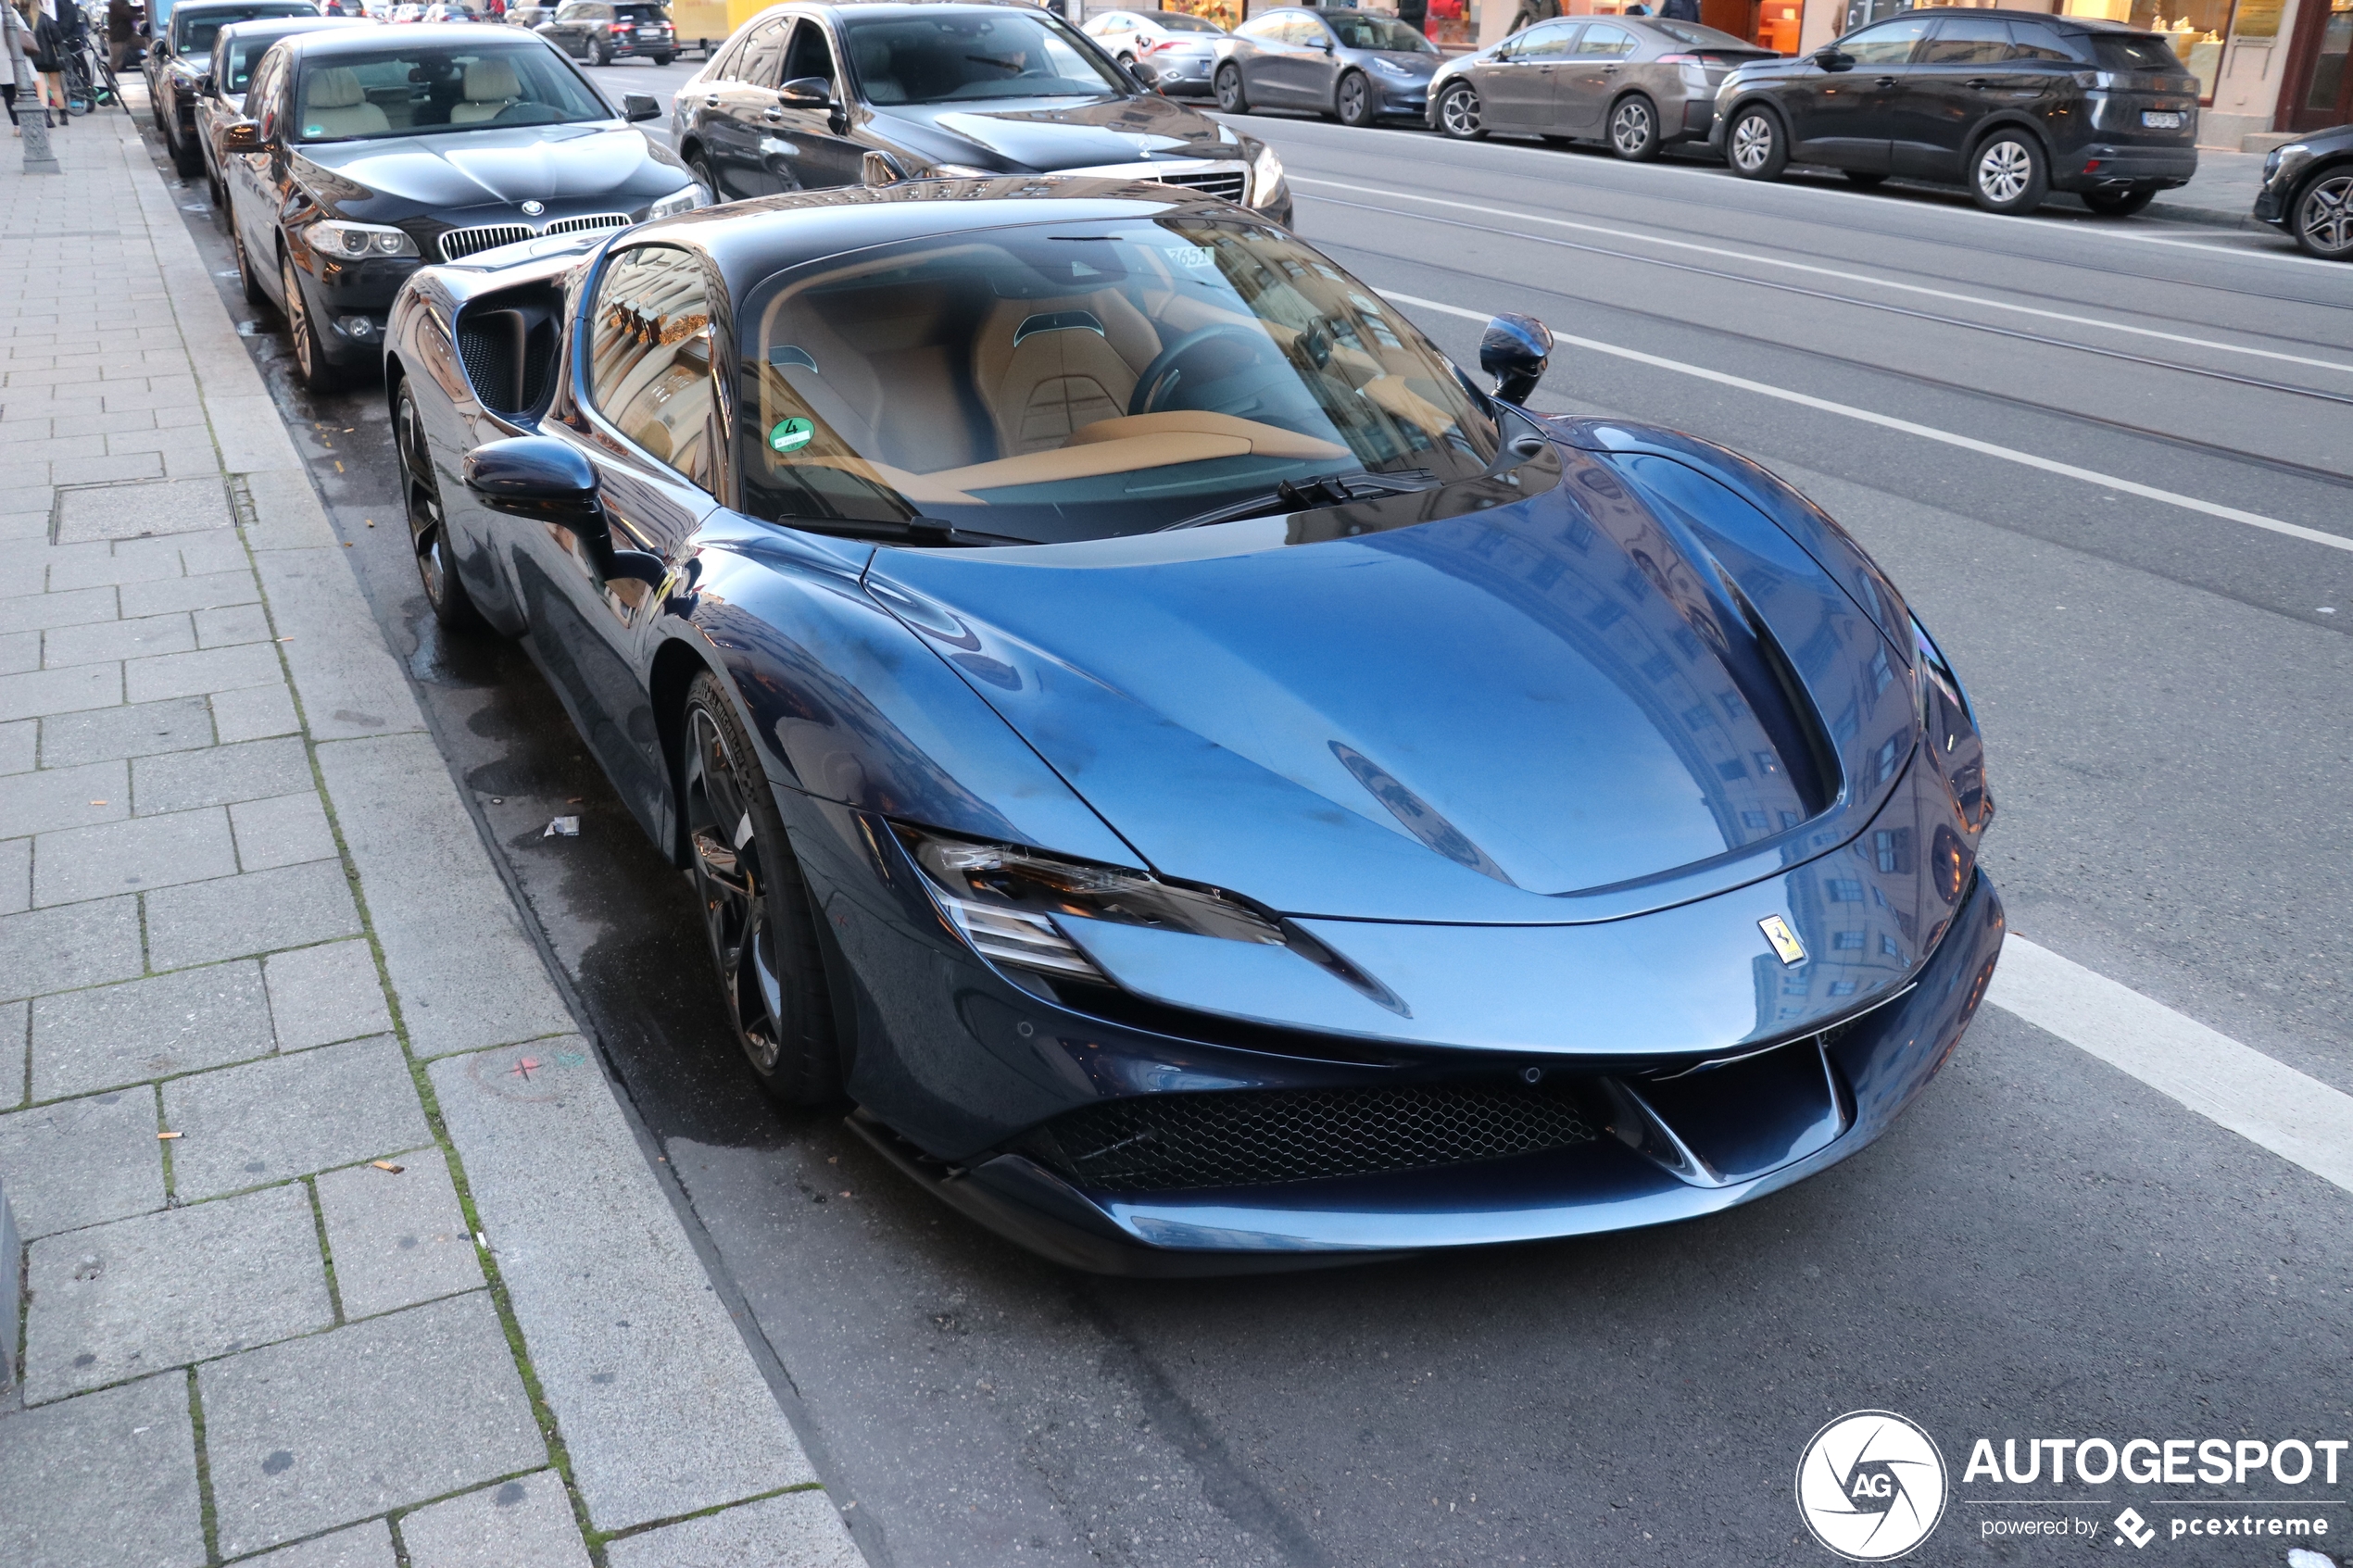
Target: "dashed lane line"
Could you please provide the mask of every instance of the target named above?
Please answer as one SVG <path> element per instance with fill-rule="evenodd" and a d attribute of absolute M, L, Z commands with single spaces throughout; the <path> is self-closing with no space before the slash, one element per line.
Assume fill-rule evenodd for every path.
<path fill-rule="evenodd" d="M 1567 333 L 1554 333 L 1557 342 L 1869 423 L 2146 499 L 2352 553 L 2353 537 L 2336 534 L 2157 487 L 2003 445 L 1707 368 Z M 1381 288 L 1381 295 L 1402 305 L 1484 322 L 1491 314 Z"/>

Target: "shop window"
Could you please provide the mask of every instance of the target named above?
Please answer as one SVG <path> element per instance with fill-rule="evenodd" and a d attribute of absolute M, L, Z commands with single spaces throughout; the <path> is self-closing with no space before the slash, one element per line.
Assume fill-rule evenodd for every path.
<path fill-rule="evenodd" d="M 2226 40 L 2229 36 L 2235 0 L 2064 0 L 2063 14 L 2122 21 L 2154 33 L 2170 44 L 2174 55 L 2199 79 L 2201 101 L 2211 103 Z"/>

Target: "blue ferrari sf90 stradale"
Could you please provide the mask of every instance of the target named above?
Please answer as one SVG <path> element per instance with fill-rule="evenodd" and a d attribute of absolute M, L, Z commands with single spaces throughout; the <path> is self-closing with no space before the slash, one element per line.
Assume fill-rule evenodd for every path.
<path fill-rule="evenodd" d="M 1262 215 L 1164 184 L 1028 176 L 846 189 L 739 203 L 605 235 L 539 240 L 418 271 L 393 315 L 386 363 L 420 571 L 444 621 L 523 638 L 628 805 L 698 887 L 716 969 L 751 1065 L 781 1101 L 853 1103 L 852 1123 L 910 1176 L 980 1222 L 1074 1266 L 1145 1274 L 1281 1267 L 1646 1225 L 1720 1210 L 1821 1171 L 1881 1134 L 1954 1049 L 1991 977 L 2004 917 L 1975 855 L 1992 811 L 1976 721 L 1960 683 L 1892 584 L 1832 521 L 1755 463 L 1675 431 L 1525 411 L 1552 339 L 1528 318 L 1498 317 L 1481 353 L 1493 390 L 1455 369 L 1382 297 Z"/>

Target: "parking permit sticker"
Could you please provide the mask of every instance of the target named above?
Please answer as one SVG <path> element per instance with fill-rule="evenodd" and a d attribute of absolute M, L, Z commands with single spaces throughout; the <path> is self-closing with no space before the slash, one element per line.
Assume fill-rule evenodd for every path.
<path fill-rule="evenodd" d="M 813 437 L 813 424 L 809 419 L 790 418 L 778 422 L 770 432 L 769 442 L 774 452 L 785 453 L 795 451 L 808 445 Z"/>
<path fill-rule="evenodd" d="M 1175 247 L 1168 253 L 1176 265 L 1202 270 L 1214 267 L 1214 248 L 1205 246 Z"/>

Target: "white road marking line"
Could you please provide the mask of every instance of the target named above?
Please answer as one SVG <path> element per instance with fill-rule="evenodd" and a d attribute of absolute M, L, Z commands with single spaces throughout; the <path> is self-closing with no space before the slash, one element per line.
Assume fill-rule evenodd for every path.
<path fill-rule="evenodd" d="M 2156 487 L 2009 447 L 1703 367 L 1567 333 L 1555 332 L 1555 341 L 1873 424 L 2144 498 L 2353 553 L 2353 539 Z M 1378 290 L 1383 296 L 1400 304 L 1484 322 L 1491 314 L 1384 289 Z"/>
<path fill-rule="evenodd" d="M 2007 939 L 1987 997 L 1992 1003 L 2117 1068 L 2209 1120 L 2347 1191 L 2353 1191 L 2353 1098 L 2131 989 L 2013 934 Z"/>
<path fill-rule="evenodd" d="M 1945 300 L 2218 351 L 2247 355 L 2353 374 L 2353 364 L 2232 344 L 1910 283 L 1737 250 L 1478 204 L 1310 177 L 1291 176 L 1292 186 L 1316 186 L 1411 201 L 1742 261 Z"/>

